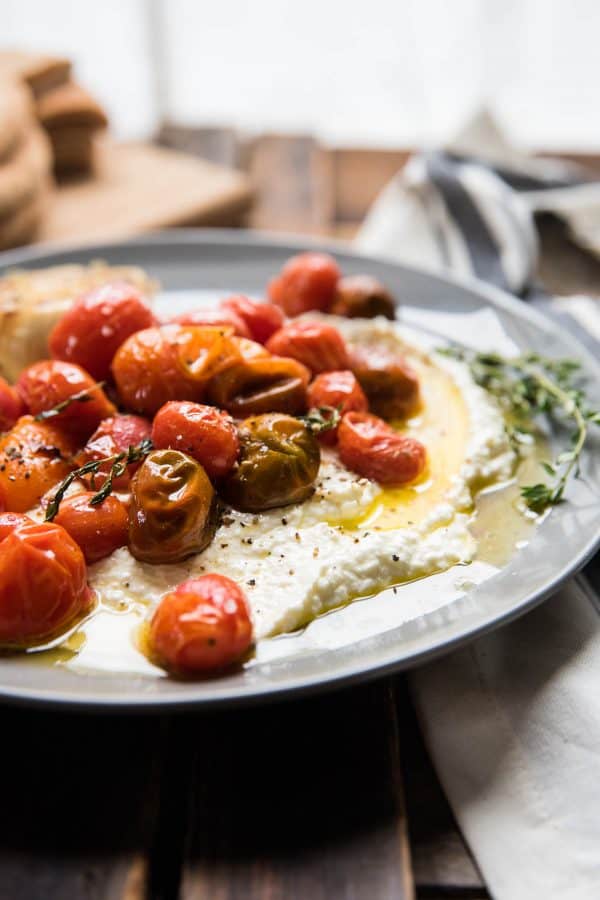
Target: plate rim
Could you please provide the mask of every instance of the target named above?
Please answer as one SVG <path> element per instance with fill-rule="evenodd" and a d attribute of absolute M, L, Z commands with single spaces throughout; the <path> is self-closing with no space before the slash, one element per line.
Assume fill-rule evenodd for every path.
<path fill-rule="evenodd" d="M 438 658 L 519 617 L 543 601 L 583 567 L 600 545 L 600 521 L 576 555 L 525 601 L 521 601 L 497 615 L 445 640 L 437 646 L 414 650 L 400 659 L 387 652 L 387 656 L 376 664 L 351 663 L 341 672 L 304 676 L 296 683 L 283 685 L 276 683 L 256 687 L 243 694 L 234 688 L 210 695 L 194 696 L 193 682 L 186 684 L 180 695 L 140 695 L 134 699 L 117 695 L 79 696 L 57 689 L 41 695 L 35 688 L 0 685 L 0 702 L 49 709 L 94 713 L 182 713 L 207 708 L 243 706 L 282 701 L 326 691 L 337 690 L 355 683 L 373 680 Z M 440 286 L 449 285 L 474 293 L 491 304 L 528 321 L 542 332 L 550 330 L 551 321 L 541 312 L 499 288 L 477 279 L 429 272 L 425 269 L 401 263 L 385 255 L 362 252 L 346 242 L 297 234 L 214 228 L 181 228 L 152 232 L 121 240 L 86 243 L 50 243 L 0 253 L 0 278 L 7 270 L 34 263 L 51 265 L 53 256 L 84 252 L 97 259 L 110 250 L 142 245 L 166 247 L 179 244 L 223 244 L 285 249 L 292 253 L 313 248 L 356 259 L 387 264 L 437 282 Z M 573 334 L 562 332 L 561 339 L 579 357 L 600 385 L 600 362 Z"/>

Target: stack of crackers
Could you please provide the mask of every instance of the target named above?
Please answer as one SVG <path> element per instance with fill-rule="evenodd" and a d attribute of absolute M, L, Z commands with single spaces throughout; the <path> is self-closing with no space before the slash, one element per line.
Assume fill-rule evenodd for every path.
<path fill-rule="evenodd" d="M 105 112 L 93 97 L 73 79 L 71 63 L 68 59 L 18 51 L 2 51 L 0 55 L 0 75 L 8 76 L 25 84 L 31 93 L 37 118 L 49 138 L 52 149 L 54 171 L 58 176 L 89 173 L 93 167 L 94 147 L 97 134 L 107 126 L 107 118 Z"/>
<path fill-rule="evenodd" d="M 26 243 L 34 239 L 43 217 L 52 188 L 53 155 L 49 139 L 37 120 L 34 102 L 27 87 L 15 79 L 0 76 L 0 250 Z"/>

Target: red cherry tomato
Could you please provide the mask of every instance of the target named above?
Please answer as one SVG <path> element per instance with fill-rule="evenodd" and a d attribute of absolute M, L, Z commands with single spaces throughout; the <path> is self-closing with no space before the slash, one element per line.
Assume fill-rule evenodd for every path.
<path fill-rule="evenodd" d="M 0 432 L 8 431 L 15 424 L 17 420 L 25 411 L 25 407 L 21 398 L 18 393 L 4 378 L 0 377 Z"/>
<path fill-rule="evenodd" d="M 264 344 L 274 332 L 283 326 L 285 318 L 281 309 L 273 304 L 269 303 L 254 301 L 243 295 L 237 295 L 223 299 L 220 305 L 223 310 L 234 314 L 244 321 L 249 332 L 248 336 L 259 343 Z"/>
<path fill-rule="evenodd" d="M 54 327 L 49 336 L 50 353 L 54 358 L 78 364 L 84 368 L 97 380 L 109 379 L 111 361 L 121 344 L 135 332 L 152 326 L 156 321 L 143 296 L 135 287 L 125 283 L 113 283 L 102 286 L 79 298 Z"/>
<path fill-rule="evenodd" d="M 25 512 L 35 506 L 47 491 L 67 476 L 74 467 L 71 458 L 76 449 L 76 442 L 61 429 L 52 424 L 53 420 L 46 422 L 37 422 L 29 415 L 20 418 L 14 427 L 0 438 L 0 508 L 16 512 Z"/>
<path fill-rule="evenodd" d="M 321 373 L 308 387 L 308 401 L 309 407 L 317 407 L 328 406 L 338 409 L 341 415 L 350 411 L 367 412 L 369 407 L 367 399 L 354 374 L 348 370 Z M 322 433 L 320 437 L 324 443 L 331 444 L 335 443 L 337 438 L 337 428 Z"/>
<path fill-rule="evenodd" d="M 184 313 L 169 320 L 169 323 L 185 325 L 216 326 L 229 326 L 233 328 L 236 336 L 244 338 L 252 338 L 251 333 L 243 318 L 236 313 L 235 310 L 223 309 L 200 309 Z"/>
<path fill-rule="evenodd" d="M 171 401 L 163 406 L 155 416 L 152 429 L 152 442 L 157 449 L 175 449 L 187 454 L 202 464 L 209 477 L 214 478 L 224 477 L 233 467 L 239 454 L 239 441 L 236 429 L 231 416 L 213 407 L 186 401 Z"/>
<path fill-rule="evenodd" d="M 42 360 L 25 369 L 21 374 L 17 383 L 17 389 L 33 416 L 52 409 L 77 394 L 82 394 L 83 398 L 73 400 L 61 413 L 47 420 L 82 442 L 86 440 L 102 420 L 112 415 L 116 410 L 100 386 L 78 365 L 57 360 Z"/>
<path fill-rule="evenodd" d="M 103 420 L 88 441 L 78 458 L 78 465 L 83 465 L 87 462 L 117 455 L 128 450 L 130 446 L 137 446 L 144 440 L 150 438 L 152 425 L 149 421 L 141 417 L 133 415 L 118 415 Z M 127 491 L 132 477 L 139 467 L 140 461 L 129 465 L 123 475 L 112 480 L 114 488 L 119 491 Z M 111 467 L 111 463 L 105 463 L 95 475 L 93 479 L 93 486 L 91 476 L 86 476 L 85 480 L 88 486 L 98 489 L 102 486 Z"/>
<path fill-rule="evenodd" d="M 14 529 L 0 544 L 0 645 L 21 648 L 41 643 L 62 633 L 91 607 L 93 595 L 86 582 L 86 565 L 82 551 L 62 527 L 53 523 L 35 524 L 26 523 Z"/>
<path fill-rule="evenodd" d="M 316 374 L 322 372 L 348 368 L 349 358 L 344 340 L 336 328 L 326 323 L 306 320 L 289 323 L 273 335 L 266 343 L 267 350 L 275 355 L 294 358 L 302 363 Z"/>
<path fill-rule="evenodd" d="M 153 653 L 163 666 L 177 673 L 190 675 L 214 672 L 232 664 L 242 656 L 252 643 L 252 627 L 246 598 L 240 587 L 229 578 L 216 574 L 209 574 L 188 580 L 179 585 L 162 599 L 153 616 L 150 627 L 150 642 Z"/>
<path fill-rule="evenodd" d="M 91 564 L 109 555 L 117 549 L 128 544 L 128 513 L 123 503 L 113 495 L 107 496 L 101 504 L 94 506 L 90 505 L 90 501 L 94 496 L 94 492 L 83 492 L 61 501 L 58 513 L 54 519 L 54 523 L 63 527 L 82 550 L 87 563 Z"/>
<path fill-rule="evenodd" d="M 296 316 L 310 310 L 327 310 L 335 298 L 337 283 L 341 273 L 334 259 L 327 254 L 308 252 L 293 257 L 286 262 L 279 276 L 273 279 L 268 286 L 269 296 L 273 303 L 281 307 L 288 316 Z"/>
<path fill-rule="evenodd" d="M 363 477 L 368 478 L 383 484 L 404 484 L 415 480 L 424 470 L 426 463 L 426 449 L 418 440 L 398 434 L 392 427 L 376 416 L 358 412 L 348 412 L 343 417 L 338 429 L 338 449 L 341 460 L 347 467 Z"/>
<path fill-rule="evenodd" d="M 32 520 L 29 517 L 22 514 L 11 512 L 0 513 L 0 542 L 10 534 L 17 528 L 25 524 L 32 524 Z"/>

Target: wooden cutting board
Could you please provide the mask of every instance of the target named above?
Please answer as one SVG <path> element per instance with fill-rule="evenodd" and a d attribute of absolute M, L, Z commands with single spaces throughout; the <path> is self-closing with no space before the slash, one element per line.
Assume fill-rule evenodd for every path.
<path fill-rule="evenodd" d="M 146 144 L 115 144 L 107 141 L 99 144 L 95 176 L 68 182 L 58 186 L 38 235 L 38 241 L 91 241 L 116 239 L 152 229 L 191 225 L 237 225 L 252 202 L 252 192 L 249 180 L 244 174 L 186 154 Z"/>

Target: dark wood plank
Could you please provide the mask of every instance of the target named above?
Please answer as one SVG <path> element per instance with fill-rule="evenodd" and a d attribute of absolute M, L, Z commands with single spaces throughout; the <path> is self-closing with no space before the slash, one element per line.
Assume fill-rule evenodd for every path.
<path fill-rule="evenodd" d="M 3 775 L 2 812 L 0 819 L 0 900 L 48 900 L 55 897 L 71 900 L 142 900 L 146 895 L 147 860 L 156 823 L 157 799 L 156 788 L 162 744 L 161 720 L 98 717 L 2 708 L 2 740 L 0 748 L 0 764 Z"/>
<path fill-rule="evenodd" d="M 188 720 L 190 745 L 197 748 L 193 765 L 196 774 L 182 892 L 183 900 L 305 900 L 335 900 L 371 898 L 400 900 L 413 897 L 394 705 L 389 681 L 354 689 L 321 698 L 282 704 L 268 708 L 233 711 L 208 718 Z"/>
<path fill-rule="evenodd" d="M 403 764 L 407 814 L 415 880 L 419 898 L 440 889 L 451 890 L 461 896 L 474 892 L 476 896 L 487 897 L 483 880 L 475 862 L 464 842 L 426 751 L 408 691 L 405 676 L 396 678 L 397 715 L 402 736 L 402 760 Z"/>
<path fill-rule="evenodd" d="M 401 170 L 411 155 L 411 150 L 385 150 L 370 148 L 338 148 L 331 151 L 334 180 L 335 221 L 341 223 L 361 221 L 378 194 L 391 178 Z"/>
<path fill-rule="evenodd" d="M 272 230 L 281 230 L 318 235 L 327 233 L 333 220 L 333 187 L 330 157 L 313 138 L 305 136 L 264 135 L 247 148 L 247 166 L 256 194 L 256 201 L 249 220 L 251 227 Z"/>

